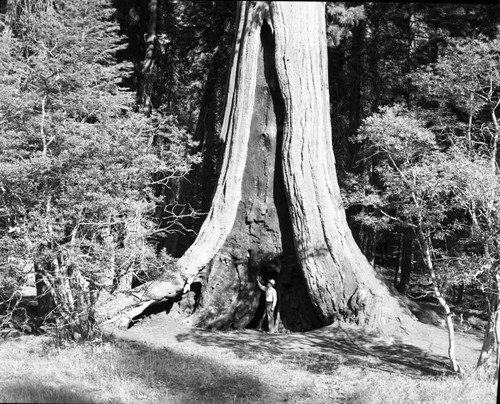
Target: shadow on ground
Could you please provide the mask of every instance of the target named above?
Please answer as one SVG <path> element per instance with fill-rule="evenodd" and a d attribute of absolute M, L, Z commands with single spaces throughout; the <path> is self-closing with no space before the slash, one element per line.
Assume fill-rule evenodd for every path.
<path fill-rule="evenodd" d="M 435 355 L 418 347 L 404 343 L 400 340 L 385 341 L 364 331 L 338 325 L 300 334 L 267 334 L 250 330 L 226 332 L 197 329 L 176 335 L 178 342 L 193 342 L 200 345 L 217 347 L 229 349 L 239 357 L 245 359 L 269 357 L 283 362 L 295 364 L 309 371 L 317 373 L 330 373 L 336 370 L 340 365 L 355 366 L 383 371 L 416 375 L 434 375 L 447 373 L 447 357 Z"/>
<path fill-rule="evenodd" d="M 49 375 L 41 373 L 26 377 L 4 380 L 0 371 L 0 402 L 55 403 L 111 403 L 116 404 L 145 402 L 150 403 L 187 404 L 196 403 L 247 403 L 262 402 L 270 393 L 269 386 L 240 363 L 228 363 L 215 355 L 208 355 L 203 351 L 194 352 L 186 347 L 178 346 L 171 348 L 164 344 L 153 344 L 146 342 L 116 338 L 109 335 L 104 338 L 103 345 L 90 343 L 83 346 L 67 347 L 67 351 L 57 352 L 55 360 L 48 360 Z M 58 367 L 58 355 L 74 355 L 77 362 L 75 366 L 76 370 L 64 368 L 69 362 L 62 361 L 65 365 Z"/>
<path fill-rule="evenodd" d="M 79 386 L 70 386 L 66 385 L 57 387 L 45 384 L 38 381 L 24 380 L 22 381 L 16 381 L 0 385 L 0 402 L 23 403 L 73 403 L 92 404 L 103 403 L 103 400 L 95 400 L 82 391 Z M 112 401 L 117 404 L 120 402 Z"/>
<path fill-rule="evenodd" d="M 221 360 L 184 349 L 154 346 L 150 344 L 134 341 L 117 340 L 113 343 L 121 349 L 120 356 L 115 359 L 115 366 L 124 369 L 127 373 L 127 377 L 137 378 L 150 387 L 169 392 L 169 396 L 157 397 L 158 402 L 180 403 L 178 404 L 201 402 L 205 403 L 246 402 L 253 402 L 266 394 L 267 389 L 259 379 L 241 367 L 229 366 Z"/>

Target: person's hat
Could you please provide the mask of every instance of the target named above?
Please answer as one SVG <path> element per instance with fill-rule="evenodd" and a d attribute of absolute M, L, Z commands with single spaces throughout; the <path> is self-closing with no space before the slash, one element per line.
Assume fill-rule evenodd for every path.
<path fill-rule="evenodd" d="M 270 279 L 269 282 L 272 286 L 274 286 L 276 282 L 275 281 L 274 279 Z"/>

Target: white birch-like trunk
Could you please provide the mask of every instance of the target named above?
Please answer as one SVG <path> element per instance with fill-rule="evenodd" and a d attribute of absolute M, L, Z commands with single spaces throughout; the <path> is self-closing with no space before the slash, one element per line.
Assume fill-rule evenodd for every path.
<path fill-rule="evenodd" d="M 496 378 L 500 369 L 500 276 L 497 272 L 495 275 L 494 288 L 487 293 L 488 311 L 488 321 L 484 336 L 483 343 L 479 359 L 477 365 L 478 370 L 483 373 L 494 373 Z"/>
<path fill-rule="evenodd" d="M 418 229 L 418 235 L 424 262 L 431 277 L 433 286 L 434 294 L 439 303 L 445 312 L 445 322 L 448 333 L 448 355 L 450 362 L 450 368 L 455 372 L 461 373 L 461 368 L 456 358 L 455 351 L 455 338 L 454 325 L 451 310 L 446 300 L 438 288 L 434 267 L 431 255 L 431 243 L 420 226 Z"/>

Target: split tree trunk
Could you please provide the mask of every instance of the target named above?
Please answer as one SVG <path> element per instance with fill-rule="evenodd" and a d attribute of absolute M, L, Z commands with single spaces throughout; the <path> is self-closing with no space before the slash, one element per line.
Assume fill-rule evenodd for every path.
<path fill-rule="evenodd" d="M 260 291 L 255 280 L 258 275 L 277 280 L 279 314 L 285 328 L 296 331 L 307 330 L 330 324 L 337 319 L 371 325 L 381 329 L 391 324 L 398 326 L 407 313 L 378 278 L 356 244 L 348 227 L 338 188 L 332 144 L 328 85 L 324 3 L 268 2 L 242 2 L 238 8 L 238 34 L 230 75 L 226 108 L 221 136 L 225 143 L 224 159 L 212 206 L 195 242 L 178 261 L 179 271 L 175 279 L 162 280 L 143 289 L 142 300 L 179 296 L 182 289 L 192 324 L 217 329 L 246 327 L 253 320 L 259 303 Z"/>

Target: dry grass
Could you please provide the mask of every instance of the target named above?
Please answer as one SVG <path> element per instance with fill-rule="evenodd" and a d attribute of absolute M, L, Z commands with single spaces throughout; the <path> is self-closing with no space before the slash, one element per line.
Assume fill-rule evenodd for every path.
<path fill-rule="evenodd" d="M 497 386 L 490 381 L 481 380 L 472 376 L 461 378 L 454 376 L 416 379 L 402 375 L 392 376 L 372 373 L 363 378 L 354 388 L 354 392 L 349 395 L 347 402 L 352 403 L 388 404 L 397 403 L 432 403 L 447 404 L 455 403 L 482 404 L 495 403 Z"/>
<path fill-rule="evenodd" d="M 455 377 L 409 377 L 395 373 L 340 364 L 333 370 L 318 371 L 314 356 L 306 355 L 252 359 L 240 359 L 232 352 L 205 347 L 195 351 L 179 345 L 165 348 L 155 348 L 123 341 L 112 341 L 59 348 L 43 337 L 22 337 L 17 339 L 4 341 L 0 348 L 0 402 L 101 403 L 274 403 L 282 402 L 319 403 L 343 402 L 348 403 L 476 403 L 487 404 L 495 402 L 496 384 L 491 381 L 468 377 L 459 379 Z"/>

